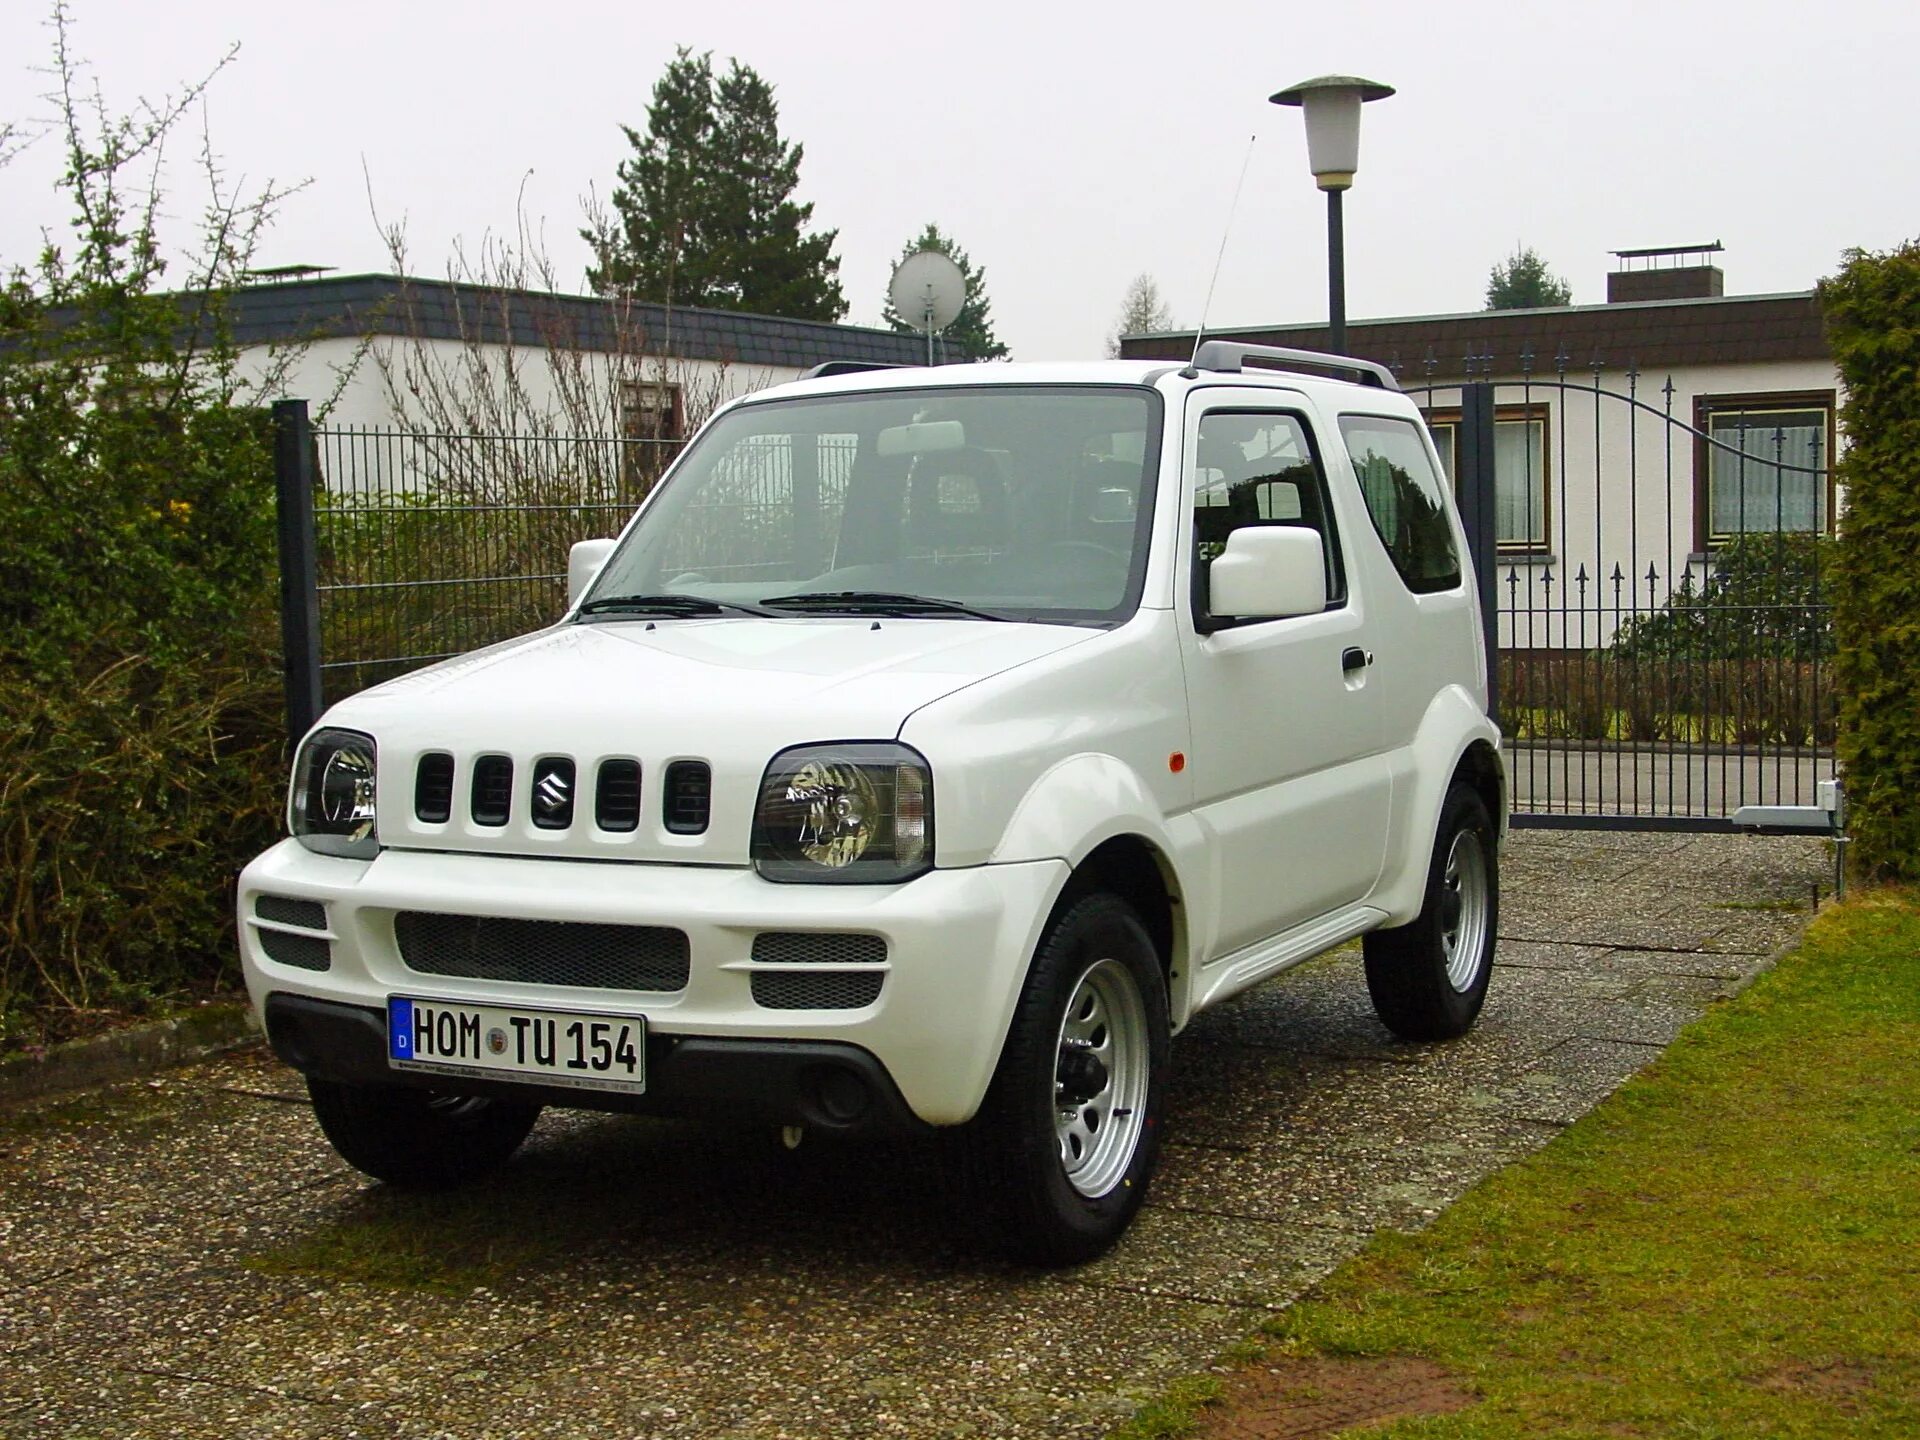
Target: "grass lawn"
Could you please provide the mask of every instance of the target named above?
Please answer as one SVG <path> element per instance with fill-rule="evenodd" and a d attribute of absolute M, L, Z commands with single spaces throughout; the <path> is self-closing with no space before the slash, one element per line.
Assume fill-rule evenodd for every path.
<path fill-rule="evenodd" d="M 1920 895 L 1871 892 L 1818 918 L 1801 946 L 1741 996 L 1692 1026 L 1657 1064 L 1535 1156 L 1484 1183 L 1420 1235 L 1383 1234 L 1296 1308 L 1268 1322 L 1267 1355 L 1282 1366 L 1325 1366 L 1329 1357 L 1418 1357 L 1442 1367 L 1477 1401 L 1456 1413 L 1401 1420 L 1367 1436 L 1920 1436 Z M 1220 1434 L 1256 1434 L 1218 1413 L 1207 1424 Z"/>

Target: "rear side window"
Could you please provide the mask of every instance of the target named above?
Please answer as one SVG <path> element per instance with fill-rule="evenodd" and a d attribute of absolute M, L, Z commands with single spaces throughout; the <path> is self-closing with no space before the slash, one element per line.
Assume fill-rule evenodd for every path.
<path fill-rule="evenodd" d="M 1415 594 L 1454 589 L 1461 581 L 1461 567 L 1447 513 L 1444 487 L 1416 425 L 1411 421 L 1368 416 L 1342 416 L 1339 423 L 1371 521 L 1403 582 Z"/>

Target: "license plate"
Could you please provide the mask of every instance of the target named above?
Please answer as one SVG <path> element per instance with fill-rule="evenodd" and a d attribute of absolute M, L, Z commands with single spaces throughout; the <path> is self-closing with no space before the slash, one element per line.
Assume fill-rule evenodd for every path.
<path fill-rule="evenodd" d="M 392 996 L 388 1004 L 389 1063 L 394 1069 L 482 1079 L 526 1078 L 557 1087 L 639 1093 L 645 1090 L 646 1018 L 472 1004 L 458 1001 Z"/>

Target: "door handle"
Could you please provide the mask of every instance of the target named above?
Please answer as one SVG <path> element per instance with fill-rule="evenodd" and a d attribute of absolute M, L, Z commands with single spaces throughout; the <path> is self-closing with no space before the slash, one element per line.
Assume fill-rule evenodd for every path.
<path fill-rule="evenodd" d="M 1342 654 L 1342 673 L 1350 674 L 1371 665 L 1374 659 L 1373 653 L 1358 647 L 1348 647 Z"/>

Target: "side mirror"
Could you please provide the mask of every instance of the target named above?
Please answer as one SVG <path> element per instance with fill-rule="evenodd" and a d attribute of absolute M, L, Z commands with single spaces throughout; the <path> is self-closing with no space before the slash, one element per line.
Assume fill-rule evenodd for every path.
<path fill-rule="evenodd" d="M 616 539 L 602 538 L 577 542 L 571 547 L 568 565 L 568 609 L 574 608 L 585 593 L 617 543 Z"/>
<path fill-rule="evenodd" d="M 1327 595 L 1325 558 L 1320 534 L 1312 529 L 1290 526 L 1243 526 L 1230 533 L 1224 552 L 1213 560 L 1208 575 L 1208 610 L 1213 616 L 1274 618 L 1320 613 L 1325 607 Z"/>

